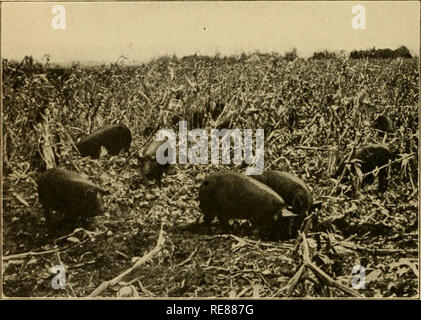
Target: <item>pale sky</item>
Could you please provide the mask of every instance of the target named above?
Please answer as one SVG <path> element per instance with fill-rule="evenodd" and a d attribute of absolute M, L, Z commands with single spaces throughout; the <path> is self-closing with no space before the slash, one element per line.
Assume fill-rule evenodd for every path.
<path fill-rule="evenodd" d="M 365 49 L 373 47 L 394 49 L 403 44 L 414 53 L 419 53 L 420 29 L 420 5 L 419 1 L 391 2 L 372 1 L 368 2 L 295 2 L 141 2 L 65 3 L 3 3 L 1 12 L 2 52 L 4 58 L 22 59 L 27 54 L 39 60 L 46 54 L 50 55 L 52 62 L 61 63 L 76 61 L 86 61 L 102 63 L 115 62 L 122 54 L 132 62 L 142 62 L 156 56 L 176 54 L 180 57 L 194 53 L 213 55 L 218 52 L 225 55 L 256 51 L 284 53 L 296 46 L 299 56 L 309 56 L 316 50 Z M 54 14 L 50 11 L 55 4 L 63 4 L 66 10 L 66 30 L 55 30 L 50 26 Z M 353 17 L 352 6 L 362 4 L 366 9 L 366 30 L 353 30 L 351 23 Z"/>

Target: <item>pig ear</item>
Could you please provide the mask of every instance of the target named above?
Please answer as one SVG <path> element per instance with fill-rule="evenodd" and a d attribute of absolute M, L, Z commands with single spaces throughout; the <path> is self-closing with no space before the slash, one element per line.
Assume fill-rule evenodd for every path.
<path fill-rule="evenodd" d="M 295 214 L 287 209 L 285 208 L 281 210 L 281 216 L 284 217 L 294 217 L 298 215 L 296 214 Z"/>

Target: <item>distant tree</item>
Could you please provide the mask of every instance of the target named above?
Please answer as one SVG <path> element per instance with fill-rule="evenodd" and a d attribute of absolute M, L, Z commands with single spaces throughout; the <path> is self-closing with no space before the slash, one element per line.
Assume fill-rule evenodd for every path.
<path fill-rule="evenodd" d="M 393 50 L 386 48 L 388 49 L 379 49 L 374 51 L 372 58 L 383 59 L 390 59 L 394 58 L 394 54 Z"/>
<path fill-rule="evenodd" d="M 395 50 L 392 50 L 388 48 L 384 49 L 376 49 L 374 46 L 372 49 L 366 50 L 353 50 L 350 54 L 350 59 L 368 59 L 366 58 L 375 59 L 392 59 L 400 57 L 403 58 L 412 58 L 412 56 L 409 51 L 405 46 L 402 46 Z"/>
<path fill-rule="evenodd" d="M 323 50 L 325 51 L 315 52 L 314 51 L 313 57 L 312 55 L 311 59 L 320 60 L 329 59 L 333 59 L 337 58 L 337 54 L 334 52 L 330 52 L 327 50 Z"/>
<path fill-rule="evenodd" d="M 247 54 L 244 52 L 242 52 L 240 56 L 240 61 L 244 62 L 245 61 L 247 60 Z"/>
<path fill-rule="evenodd" d="M 394 56 L 395 58 L 399 57 L 406 58 L 412 58 L 412 56 L 409 50 L 406 46 L 402 46 L 395 50 L 394 51 Z"/>
<path fill-rule="evenodd" d="M 286 52 L 284 56 L 284 59 L 288 61 L 292 61 L 296 59 L 297 57 L 298 59 L 297 49 L 295 47 L 291 50 L 293 51 Z"/>

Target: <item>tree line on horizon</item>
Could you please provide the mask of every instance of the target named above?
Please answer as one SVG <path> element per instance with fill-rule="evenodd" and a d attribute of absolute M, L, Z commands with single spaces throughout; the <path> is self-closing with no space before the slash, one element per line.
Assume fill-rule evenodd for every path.
<path fill-rule="evenodd" d="M 349 57 L 349 59 L 388 59 L 405 58 L 410 59 L 414 57 L 406 46 L 401 46 L 394 50 L 388 49 L 390 48 L 380 49 L 373 48 L 364 50 L 354 50 L 347 54 L 344 50 L 336 51 L 323 50 L 314 52 L 312 56 L 308 59 L 318 60 L 336 59 L 342 57 Z M 205 60 L 214 59 L 221 60 L 224 62 L 256 62 L 268 58 L 281 58 L 290 61 L 300 58 L 295 47 L 291 50 L 282 55 L 274 52 L 270 53 L 263 53 L 256 51 L 248 54 L 244 52 L 237 56 L 223 56 L 218 53 L 214 56 L 194 54 L 178 58 L 175 54 L 171 57 L 167 56 L 167 58 L 178 60 L 185 60 L 194 59 Z M 20 70 L 26 70 L 41 69 L 46 67 L 50 69 L 61 69 L 65 67 L 58 63 L 50 63 L 50 55 L 46 55 L 45 65 L 32 57 L 32 55 L 27 55 L 19 62 L 13 59 L 2 58 L 3 66 L 10 64 L 15 65 Z M 124 63 L 124 61 L 128 59 L 122 56 L 118 59 L 117 63 L 111 63 L 111 65 Z M 152 61 L 161 59 L 163 57 L 157 57 L 150 60 Z M 80 64 L 75 61 L 70 65 Z"/>
<path fill-rule="evenodd" d="M 350 54 L 350 59 L 385 59 L 406 58 L 413 58 L 409 50 L 406 46 L 400 46 L 398 49 L 392 50 L 388 48 L 384 49 L 377 49 L 374 47 L 368 50 L 353 50 Z"/>

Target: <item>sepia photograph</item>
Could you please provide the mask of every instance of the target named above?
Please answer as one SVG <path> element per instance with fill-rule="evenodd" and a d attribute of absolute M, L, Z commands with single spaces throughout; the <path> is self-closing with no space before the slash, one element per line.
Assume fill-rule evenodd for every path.
<path fill-rule="evenodd" d="M 174 299 L 395 299 L 399 298 L 419 300 L 419 213 L 420 1 L 268 1 L 42 2 L 1 2 L 1 242 L 1 299 Z M 195 313 L 174 304 L 166 315 Z M 254 312 L 251 304 L 241 309 L 223 309 L 231 314 Z"/>

